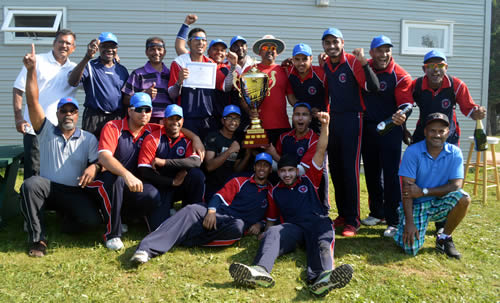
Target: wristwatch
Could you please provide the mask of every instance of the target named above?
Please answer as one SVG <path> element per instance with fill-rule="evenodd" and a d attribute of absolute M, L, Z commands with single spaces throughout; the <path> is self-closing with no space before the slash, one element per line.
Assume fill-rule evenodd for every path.
<path fill-rule="evenodd" d="M 422 191 L 422 192 L 424 196 L 428 195 L 429 191 L 427 188 L 423 188 Z"/>

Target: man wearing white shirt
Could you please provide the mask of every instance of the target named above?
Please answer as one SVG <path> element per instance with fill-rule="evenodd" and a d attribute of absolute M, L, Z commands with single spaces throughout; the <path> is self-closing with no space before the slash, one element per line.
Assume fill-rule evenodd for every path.
<path fill-rule="evenodd" d="M 57 125 L 58 122 L 56 114 L 57 110 L 57 102 L 64 97 L 74 97 L 77 87 L 72 87 L 67 84 L 67 74 L 73 69 L 76 64 L 70 61 L 68 57 L 74 52 L 76 35 L 68 29 L 63 29 L 57 32 L 53 44 L 53 49 L 45 54 L 36 55 L 36 65 L 39 93 L 39 102 L 48 120 Z M 24 175 L 25 179 L 33 175 L 39 175 L 39 145 L 31 124 L 26 107 L 23 116 L 22 112 L 23 100 L 23 95 L 25 91 L 26 77 L 27 72 L 24 66 L 16 79 L 13 88 L 13 104 L 16 127 L 17 131 L 24 135 L 23 141 L 24 145 Z"/>

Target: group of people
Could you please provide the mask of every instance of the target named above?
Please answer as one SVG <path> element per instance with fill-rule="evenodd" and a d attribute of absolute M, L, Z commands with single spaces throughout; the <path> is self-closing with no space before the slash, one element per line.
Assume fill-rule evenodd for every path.
<path fill-rule="evenodd" d="M 255 63 L 248 54 L 247 39 L 236 34 L 229 44 L 218 38 L 207 44 L 207 33 L 201 28 L 189 28 L 198 18 L 188 14 L 175 40 L 177 56 L 168 69 L 162 61 L 166 53 L 165 42 L 159 37 L 147 38 L 144 50 L 149 62 L 131 73 L 119 62 L 117 36 L 106 31 L 88 44 L 84 58 L 77 65 L 68 58 L 75 49 L 75 34 L 67 29 L 57 32 L 51 52 L 37 56 L 34 48 L 23 58 L 24 66 L 14 85 L 13 100 L 17 131 L 24 134 L 25 156 L 25 180 L 21 188 L 21 208 L 29 238 L 29 256 L 40 257 L 46 254 L 47 244 L 43 214 L 44 209 L 56 209 L 61 216 L 63 232 L 76 232 L 105 223 L 104 244 L 111 250 L 123 249 L 121 237 L 126 228 L 121 219 L 144 218 L 150 232 L 140 243 L 131 260 L 139 265 L 168 251 L 175 245 L 228 246 L 246 234 L 257 235 L 261 243 L 252 266 L 233 262 L 228 270 L 235 281 L 243 285 L 271 287 L 275 283 L 270 273 L 277 257 L 292 251 L 299 245 L 305 246 L 307 257 L 307 281 L 312 294 L 323 296 L 333 289 L 345 286 L 352 277 L 353 269 L 349 264 L 333 267 L 335 228 L 345 237 L 355 236 L 361 225 L 388 224 L 383 236 L 393 237 L 406 253 L 415 255 L 422 246 L 429 221 L 445 222 L 437 236 L 436 248 L 451 257 L 460 258 L 450 235 L 466 214 L 470 198 L 462 189 L 464 159 L 458 146 L 460 131 L 455 112 L 456 103 L 467 117 L 484 119 L 486 109 L 475 104 L 464 82 L 447 74 L 447 57 L 434 49 L 424 56 L 424 76 L 415 80 L 392 59 L 392 41 L 384 35 L 373 38 L 369 51 L 371 59 L 365 58 L 363 48 L 355 48 L 352 54 L 345 52 L 342 31 L 329 27 L 321 37 L 324 53 L 318 55 L 319 66 L 314 66 L 311 47 L 300 42 L 293 49 L 293 57 L 276 64 L 277 56 L 285 50 L 285 43 L 269 34 L 254 42 L 252 49 L 261 59 Z M 258 110 L 242 99 L 233 83 L 253 67 L 269 76 L 269 90 Z M 190 75 L 190 62 L 216 64 L 215 88 L 197 88 L 183 85 Z M 245 148 L 241 142 L 250 119 L 260 118 L 271 144 L 259 148 Z M 370 216 L 360 221 L 359 170 L 362 155 L 369 198 Z M 329 219 L 328 170 L 334 187 L 338 216 L 335 220 Z M 413 137 L 406 131 L 406 121 L 414 104 L 419 107 L 420 115 Z M 77 128 L 80 106 L 73 96 L 80 85 L 85 91 L 82 129 Z M 390 116 L 396 127 L 383 136 L 377 132 L 377 124 Z M 410 144 L 400 164 L 402 141 Z M 293 107 L 292 127 L 287 114 L 287 103 Z M 172 207 L 175 201 L 183 201 L 177 213 Z M 22 117 L 23 92 L 26 96 L 27 106 Z"/>

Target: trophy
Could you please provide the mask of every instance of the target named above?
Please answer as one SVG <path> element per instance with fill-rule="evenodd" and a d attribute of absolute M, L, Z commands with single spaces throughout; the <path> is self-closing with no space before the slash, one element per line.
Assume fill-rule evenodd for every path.
<path fill-rule="evenodd" d="M 265 73 L 259 71 L 254 64 L 250 70 L 239 77 L 239 86 L 238 83 L 233 84 L 239 92 L 240 97 L 249 105 L 250 109 L 258 109 L 265 97 L 270 95 L 270 91 L 276 83 L 275 78 L 275 73 L 273 70 L 271 78 L 273 83 L 271 87 L 269 87 L 269 76 Z M 250 128 L 247 129 L 245 133 L 245 137 L 242 143 L 243 148 L 254 148 L 269 145 L 269 141 L 264 129 L 262 128 L 260 119 L 258 117 L 252 118 Z"/>

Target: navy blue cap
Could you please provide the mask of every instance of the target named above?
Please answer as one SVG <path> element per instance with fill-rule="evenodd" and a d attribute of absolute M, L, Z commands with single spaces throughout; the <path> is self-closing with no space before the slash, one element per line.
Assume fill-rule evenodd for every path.
<path fill-rule="evenodd" d="M 183 108 L 175 104 L 171 104 L 170 106 L 169 104 L 165 110 L 164 115 L 165 119 L 175 115 L 176 115 L 180 116 L 182 119 L 183 115 Z"/>
<path fill-rule="evenodd" d="M 227 44 L 221 39 L 215 39 L 211 41 L 208 48 L 209 49 L 214 45 L 218 43 L 223 44 L 225 48 L 227 48 Z"/>
<path fill-rule="evenodd" d="M 241 116 L 241 112 L 239 107 L 235 105 L 226 105 L 223 111 L 223 115 L 221 116 L 225 117 L 232 113 L 233 113 L 237 114 Z"/>
<path fill-rule="evenodd" d="M 234 36 L 231 40 L 230 42 L 230 46 L 231 48 L 233 44 L 238 41 L 242 41 L 246 43 L 247 43 L 247 41 L 244 37 L 237 35 L 238 36 Z"/>
<path fill-rule="evenodd" d="M 152 101 L 150 95 L 146 93 L 142 92 L 137 92 L 131 97 L 130 102 L 130 107 L 139 108 L 137 107 L 142 107 L 146 106 L 152 108 Z"/>
<path fill-rule="evenodd" d="M 118 46 L 118 41 L 116 36 L 113 33 L 109 32 L 102 32 L 99 37 L 100 43 L 109 42 L 113 42 L 117 44 Z"/>
<path fill-rule="evenodd" d="M 72 104 L 78 109 L 79 109 L 78 102 L 77 100 L 71 97 L 63 97 L 65 98 L 61 98 L 58 103 L 57 108 L 58 109 L 65 105 L 66 104 Z"/>
<path fill-rule="evenodd" d="M 300 43 L 294 46 L 293 51 L 292 55 L 295 56 L 299 54 L 302 54 L 308 56 L 312 56 L 312 50 L 310 46 L 306 44 Z"/>
<path fill-rule="evenodd" d="M 370 49 L 373 49 L 379 47 L 383 45 L 391 45 L 389 46 L 393 47 L 393 45 L 389 37 L 388 37 L 384 35 L 382 35 L 374 37 L 371 43 Z"/>
<path fill-rule="evenodd" d="M 325 30 L 322 36 L 322 40 L 324 40 L 327 35 L 331 35 L 336 37 L 339 38 L 343 39 L 343 37 L 342 33 L 339 29 L 335 28 L 327 28 L 329 29 Z"/>
<path fill-rule="evenodd" d="M 267 161 L 271 166 L 273 161 L 271 155 L 267 153 L 263 152 L 258 154 L 257 153 L 254 163 L 258 163 L 257 162 L 262 160 Z"/>
<path fill-rule="evenodd" d="M 439 112 L 429 114 L 426 118 L 426 122 L 425 125 L 427 126 L 429 124 L 434 121 L 441 121 L 445 123 L 448 127 L 450 125 L 448 117 L 444 114 Z"/>
<path fill-rule="evenodd" d="M 445 55 L 441 52 L 437 50 L 432 50 L 425 54 L 424 59 L 424 63 L 425 63 L 429 60 L 433 58 L 440 58 L 447 62 L 447 59 Z"/>
<path fill-rule="evenodd" d="M 307 103 L 303 102 L 299 102 L 295 104 L 293 108 L 295 109 L 295 108 L 299 107 L 299 106 L 308 108 L 311 112 L 311 106 Z"/>

